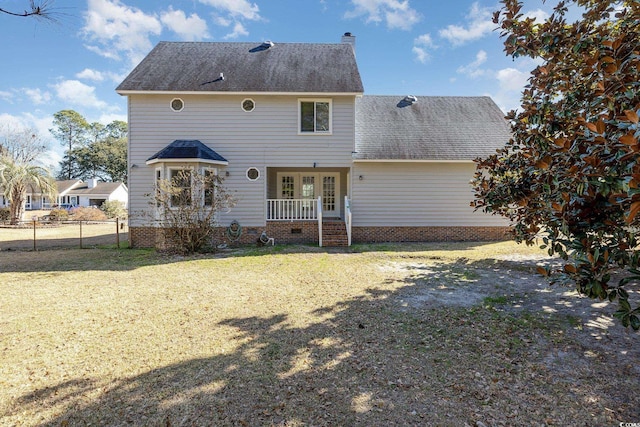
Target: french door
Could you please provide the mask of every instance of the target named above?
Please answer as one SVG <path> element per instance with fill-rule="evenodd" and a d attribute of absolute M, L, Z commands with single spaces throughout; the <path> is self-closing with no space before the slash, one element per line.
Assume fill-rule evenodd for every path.
<path fill-rule="evenodd" d="M 279 195 L 277 196 L 282 199 L 303 199 L 303 206 L 307 199 L 310 207 L 320 195 L 322 197 L 323 215 L 328 216 L 339 216 L 340 212 L 339 181 L 339 173 L 306 173 L 308 172 L 294 173 L 282 172 L 278 174 Z"/>

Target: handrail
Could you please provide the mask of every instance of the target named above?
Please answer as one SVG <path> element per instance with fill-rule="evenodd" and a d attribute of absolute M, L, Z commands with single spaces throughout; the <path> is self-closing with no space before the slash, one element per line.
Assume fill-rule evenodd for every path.
<path fill-rule="evenodd" d="M 318 219 L 319 239 L 319 247 L 322 247 L 322 198 L 320 195 L 317 200 L 317 215 Z"/>
<path fill-rule="evenodd" d="M 352 237 L 352 214 L 350 206 L 350 201 L 348 197 L 349 196 L 345 196 L 345 222 L 347 234 L 348 244 L 348 246 L 351 246 Z"/>

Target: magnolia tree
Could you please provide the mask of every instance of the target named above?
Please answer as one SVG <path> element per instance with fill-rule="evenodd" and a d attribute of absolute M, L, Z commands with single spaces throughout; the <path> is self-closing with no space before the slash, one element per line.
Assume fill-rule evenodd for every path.
<path fill-rule="evenodd" d="M 223 185 L 223 180 L 211 170 L 184 169 L 175 171 L 170 178 L 158 180 L 156 184 L 156 192 L 150 196 L 152 211 L 156 213 L 160 227 L 164 230 L 165 238 L 171 249 L 183 254 L 189 254 L 203 251 L 210 248 L 215 232 L 219 213 L 234 206 L 235 200 L 228 192 Z"/>
<path fill-rule="evenodd" d="M 536 59 L 540 64 L 533 72 L 523 93 L 521 108 L 506 115 L 511 124 L 513 137 L 504 148 L 488 158 L 477 160 L 477 172 L 474 180 L 476 208 L 504 216 L 513 222 L 516 241 L 529 244 L 542 243 L 550 255 L 560 255 L 565 261 L 563 267 L 555 271 L 540 268 L 539 272 L 556 280 L 573 282 L 579 292 L 593 298 L 619 300 L 619 309 L 614 314 L 625 325 L 640 330 L 640 309 L 627 292 L 640 281 L 638 234 L 640 230 L 640 110 L 640 4 L 637 0 L 611 1 L 576 0 L 558 3 L 550 17 L 542 22 L 521 13 L 522 4 L 514 0 L 503 0 L 503 7 L 494 14 L 494 22 L 501 26 L 506 53 L 514 58 L 526 56 Z M 582 12 L 582 18 L 574 23 L 567 22 L 568 8 Z"/>

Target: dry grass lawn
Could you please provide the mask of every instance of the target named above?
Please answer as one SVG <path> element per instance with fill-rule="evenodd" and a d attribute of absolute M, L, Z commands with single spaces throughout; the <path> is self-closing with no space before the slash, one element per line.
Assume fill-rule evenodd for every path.
<path fill-rule="evenodd" d="M 51 250 L 40 252 L 0 252 L 0 425 L 172 425 L 288 426 L 493 425 L 616 425 L 620 422 L 640 422 L 638 335 L 610 325 L 593 332 L 578 314 L 526 306 L 524 291 L 518 291 L 518 281 L 532 281 L 534 266 L 497 260 L 540 257 L 536 251 L 509 243 L 479 244 L 448 244 L 356 246 L 350 249 L 331 251 L 305 246 L 246 248 L 215 255 L 184 258 L 128 249 Z M 425 300 L 425 289 L 468 292 L 483 283 L 490 293 L 480 300 L 450 304 Z M 499 279 L 508 268 L 514 283 L 502 286 Z M 518 300 L 527 307 L 517 309 Z"/>
<path fill-rule="evenodd" d="M 35 229 L 36 249 L 41 250 L 69 248 L 87 248 L 101 246 L 115 246 L 118 238 L 122 247 L 126 246 L 128 237 L 128 227 L 125 221 L 120 223 L 119 231 L 115 221 L 101 222 L 75 222 L 70 221 L 57 223 L 38 222 Z M 33 250 L 34 244 L 34 230 L 32 222 L 23 222 L 19 228 L 6 225 L 0 227 L 0 251 L 17 250 Z"/>

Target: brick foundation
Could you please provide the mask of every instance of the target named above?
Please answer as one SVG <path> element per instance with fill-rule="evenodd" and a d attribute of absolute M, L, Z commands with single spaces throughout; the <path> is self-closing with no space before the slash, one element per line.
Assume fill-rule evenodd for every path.
<path fill-rule="evenodd" d="M 511 238 L 509 227 L 490 227 L 457 226 L 453 227 L 352 227 L 352 243 L 412 242 L 476 241 L 496 241 L 507 240 Z M 318 226 L 316 221 L 296 222 L 268 222 L 266 227 L 250 227 L 242 229 L 242 234 L 238 240 L 231 240 L 227 234 L 227 227 L 218 227 L 214 237 L 214 245 L 225 243 L 232 246 L 239 244 L 255 244 L 264 230 L 269 237 L 274 237 L 276 244 L 302 243 L 318 244 Z M 152 227 L 131 227 L 129 231 L 130 246 L 134 248 L 143 248 L 154 247 L 158 249 L 167 249 L 167 244 L 161 229 Z"/>
<path fill-rule="evenodd" d="M 469 226 L 437 227 L 432 226 L 428 227 L 352 227 L 352 243 L 371 243 L 394 242 L 433 242 L 456 241 L 496 241 L 507 240 L 511 238 L 509 227 L 481 227 Z"/>
<path fill-rule="evenodd" d="M 318 221 L 301 221 L 291 222 L 271 221 L 267 223 L 267 235 L 275 239 L 276 244 L 283 243 L 318 243 L 319 239 L 318 234 Z"/>
<path fill-rule="evenodd" d="M 161 250 L 169 249 L 170 245 L 166 240 L 162 228 L 148 227 L 130 227 L 129 234 L 130 246 L 133 248 L 155 248 Z M 233 245 L 253 244 L 257 242 L 265 227 L 255 227 L 243 228 L 241 236 L 237 240 L 227 234 L 227 227 L 217 227 L 211 243 L 215 246 L 222 244 Z"/>

